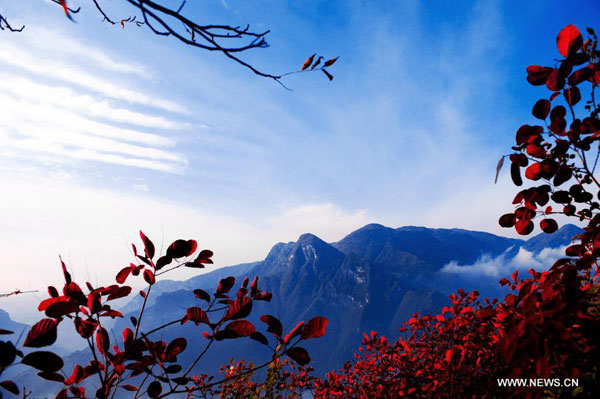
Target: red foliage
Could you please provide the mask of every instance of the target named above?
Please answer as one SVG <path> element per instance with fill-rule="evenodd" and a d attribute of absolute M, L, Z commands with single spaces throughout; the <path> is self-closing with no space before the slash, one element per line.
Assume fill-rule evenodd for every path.
<path fill-rule="evenodd" d="M 298 327 L 285 340 L 281 338 L 282 324 L 273 316 L 263 315 L 260 320 L 268 320 L 269 332 L 277 331 L 270 326 L 279 326 L 279 333 L 275 334 L 276 344 L 270 346 L 269 341 L 247 318 L 252 310 L 254 301 L 269 301 L 273 295 L 259 289 L 256 277 L 248 290 L 248 277 L 244 280 L 232 299 L 229 294 L 237 282 L 233 276 L 221 280 L 213 296 L 200 289 L 194 290 L 193 295 L 205 301 L 205 307 L 189 307 L 185 314 L 152 330 L 143 332 L 139 328 L 151 289 L 160 275 L 180 267 L 198 268 L 211 263 L 212 251 L 202 249 L 195 259 L 191 260 L 198 247 L 196 240 L 177 240 L 167 248 L 167 252 L 154 263 L 155 250 L 154 243 L 141 231 L 140 236 L 144 246 L 144 255 L 140 255 L 133 244 L 134 255 L 143 263 L 137 265 L 131 264 L 117 272 L 115 284 L 105 287 L 93 287 L 88 281 L 86 294 L 71 278 L 65 264 L 60 260 L 65 281 L 62 297 L 53 286 L 48 289 L 50 298 L 42 300 L 38 308 L 48 316 L 32 326 L 22 346 L 36 348 L 52 345 L 57 339 L 57 326 L 70 319 L 81 337 L 88 342 L 90 357 L 88 364 L 77 364 L 70 373 L 63 371 L 63 360 L 56 354 L 46 351 L 34 351 L 25 355 L 10 342 L 0 341 L 0 374 L 19 358 L 21 363 L 40 370 L 38 374 L 43 379 L 63 383 L 65 387 L 57 395 L 57 399 L 95 397 L 99 399 L 110 398 L 120 388 L 118 397 L 123 397 L 123 390 L 133 392 L 132 397 L 137 397 L 137 392 L 146 392 L 149 397 L 156 398 L 179 394 L 203 396 L 211 396 L 225 390 L 222 384 L 231 384 L 232 380 L 270 365 L 286 355 L 301 365 L 305 365 L 311 360 L 306 350 L 297 346 L 301 340 L 323 336 L 327 323 L 326 318 L 318 317 L 310 320 L 305 329 Z M 245 366 L 243 375 L 232 376 L 216 381 L 204 374 L 199 376 L 190 375 L 194 367 L 215 340 L 249 338 L 272 349 L 272 357 L 263 364 L 249 368 Z M 123 317 L 122 313 L 111 307 L 111 301 L 129 296 L 132 290 L 130 286 L 123 285 L 130 276 L 141 275 L 148 287 L 140 293 L 144 300 L 138 318 L 131 317 L 132 328 L 125 328 L 122 333 L 122 343 L 114 342 L 111 348 L 110 336 L 102 324 L 106 318 Z M 199 353 L 195 361 L 185 369 L 178 363 L 178 355 L 189 349 L 186 339 L 181 337 L 167 343 L 156 337 L 163 329 L 182 324 L 189 321 L 209 329 L 202 334 L 206 339 L 202 346 L 195 343 L 193 350 Z M 101 383 L 93 394 L 87 393 L 81 383 L 93 376 Z M 9 380 L 0 382 L 0 387 L 18 395 L 18 387 Z M 133 384 L 131 378 L 139 375 L 146 376 Z M 169 269 L 160 271 L 165 265 L 172 265 Z M 13 334 L 6 330 L 1 330 L 2 334 Z"/>

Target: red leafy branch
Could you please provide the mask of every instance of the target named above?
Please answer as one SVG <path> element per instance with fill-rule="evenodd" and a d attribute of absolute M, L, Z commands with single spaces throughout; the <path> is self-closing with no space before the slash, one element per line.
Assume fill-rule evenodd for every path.
<path fill-rule="evenodd" d="M 43 300 L 37 308 L 47 315 L 29 330 L 23 346 L 30 348 L 40 348 L 52 345 L 56 341 L 58 326 L 66 320 L 72 321 L 78 334 L 87 342 L 90 353 L 89 363 L 75 365 L 72 372 L 65 371 L 63 360 L 54 353 L 42 350 L 31 352 L 25 355 L 10 342 L 0 341 L 0 373 L 21 358 L 21 363 L 38 369 L 40 378 L 63 383 L 65 387 L 56 395 L 57 399 L 89 397 L 81 383 L 95 375 L 99 384 L 94 394 L 97 399 L 113 398 L 118 389 L 121 397 L 123 390 L 131 392 L 134 398 L 143 393 L 152 398 L 161 398 L 180 393 L 185 393 L 205 396 L 220 392 L 222 384 L 229 384 L 267 366 L 285 356 L 300 364 L 307 364 L 310 360 L 307 351 L 296 345 L 303 340 L 320 337 L 325 334 L 327 319 L 316 317 L 296 328 L 284 338 L 277 332 L 272 336 L 276 342 L 271 346 L 268 338 L 246 319 L 251 313 L 254 301 L 270 301 L 273 294 L 260 290 L 257 277 L 250 283 L 246 277 L 237 291 L 232 291 L 236 282 L 234 277 L 223 278 L 212 295 L 201 289 L 195 289 L 192 295 L 207 302 L 205 308 L 192 306 L 179 318 L 144 332 L 141 328 L 149 296 L 160 270 L 170 264 L 175 264 L 170 270 L 178 267 L 201 268 L 212 262 L 213 251 L 199 250 L 196 240 L 176 240 L 167 249 L 164 255 L 156 257 L 154 243 L 141 231 L 143 253 L 132 246 L 137 265 L 133 263 L 117 272 L 115 284 L 105 287 L 95 287 L 89 282 L 85 283 L 86 293 L 72 278 L 61 259 L 61 265 L 65 283 L 61 293 L 54 287 L 48 287 L 49 298 Z M 236 375 L 213 381 L 207 374 L 193 375 L 200 360 L 212 346 L 223 340 L 248 338 L 270 348 L 274 354 L 263 364 L 245 369 Z M 131 317 L 132 329 L 128 327 L 122 331 L 122 342 L 113 342 L 101 322 L 107 318 L 123 317 L 122 313 L 110 306 L 112 300 L 130 296 L 132 289 L 124 283 L 131 277 L 142 276 L 148 287 L 139 293 L 144 299 L 137 317 Z M 177 357 L 188 348 L 186 338 L 180 337 L 168 342 L 155 338 L 156 333 L 191 321 L 204 330 L 201 334 L 207 340 L 193 362 L 184 370 Z M 18 390 L 11 381 L 3 381 L 0 386 L 9 391 L 18 394 Z M 282 324 L 270 315 L 269 322 Z M 12 334 L 11 330 L 0 330 L 1 334 Z M 137 376 L 142 376 L 141 382 L 132 383 Z"/>

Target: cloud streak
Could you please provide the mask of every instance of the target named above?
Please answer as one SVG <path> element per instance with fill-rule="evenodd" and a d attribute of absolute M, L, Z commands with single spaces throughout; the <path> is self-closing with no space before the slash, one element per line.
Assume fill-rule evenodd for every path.
<path fill-rule="evenodd" d="M 56 164 L 72 162 L 97 162 L 169 173 L 181 173 L 190 164 L 185 155 L 175 149 L 177 142 L 177 132 L 186 132 L 193 128 L 202 128 L 186 120 L 187 109 L 179 104 L 152 94 L 133 90 L 126 86 L 117 85 L 101 77 L 107 70 L 116 81 L 121 75 L 132 75 L 136 78 L 149 79 L 151 74 L 146 68 L 124 62 L 117 62 L 102 51 L 69 38 L 42 29 L 35 34 L 47 34 L 47 49 L 24 35 L 27 45 L 19 48 L 3 35 L 0 39 L 1 63 L 8 67 L 0 74 L 0 107 L 8 117 L 0 119 L 0 139 L 2 156 L 23 161 L 37 161 Z M 68 59 L 78 53 L 77 59 L 68 65 L 56 59 Z M 51 58 L 43 58 L 40 53 L 57 53 Z"/>
<path fill-rule="evenodd" d="M 455 274 L 475 277 L 479 276 L 496 277 L 509 275 L 515 270 L 522 270 L 532 268 L 539 271 L 546 270 L 558 259 L 565 256 L 566 245 L 558 248 L 547 248 L 535 253 L 520 247 L 515 255 L 513 246 L 503 253 L 495 257 L 488 254 L 481 256 L 474 264 L 468 265 L 460 265 L 454 261 L 447 263 L 440 271 L 440 273 Z"/>
<path fill-rule="evenodd" d="M 140 92 L 116 85 L 93 75 L 72 65 L 46 59 L 21 50 L 6 40 L 0 40 L 0 52 L 4 55 L 0 59 L 1 63 L 35 74 L 42 78 L 59 80 L 70 84 L 102 95 L 108 98 L 125 101 L 132 104 L 138 104 L 172 112 L 184 114 L 189 113 L 186 107 L 171 101 L 158 99 Z"/>

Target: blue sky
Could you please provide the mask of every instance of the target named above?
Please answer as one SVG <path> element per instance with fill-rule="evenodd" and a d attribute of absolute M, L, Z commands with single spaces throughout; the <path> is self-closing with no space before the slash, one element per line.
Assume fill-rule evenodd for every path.
<path fill-rule="evenodd" d="M 527 85 L 524 72 L 527 64 L 550 63 L 556 57 L 555 36 L 564 25 L 595 26 L 600 9 L 596 1 L 482 1 L 247 1 L 221 0 L 189 1 L 184 10 L 201 21 L 270 29 L 269 48 L 248 53 L 245 58 L 266 71 L 279 73 L 297 69 L 307 56 L 315 52 L 340 58 L 331 71 L 336 77 L 330 84 L 322 74 L 294 75 L 285 80 L 291 92 L 268 80 L 259 78 L 219 54 L 210 54 L 152 34 L 144 27 L 106 25 L 87 1 L 73 23 L 64 18 L 59 7 L 45 0 L 0 3 L 0 9 L 13 25 L 26 24 L 23 33 L 0 32 L 0 179 L 3 190 L 3 210 L 0 220 L 0 250 L 8 270 L 0 284 L 0 290 L 41 289 L 58 278 L 57 253 L 64 255 L 75 274 L 105 284 L 130 258 L 128 247 L 140 227 L 159 245 L 180 237 L 197 238 L 203 247 L 215 249 L 217 266 L 262 259 L 274 242 L 293 240 L 308 230 L 332 242 L 367 223 L 376 222 L 390 226 L 413 225 L 468 228 L 511 235 L 497 226 L 497 217 L 509 209 L 515 190 L 504 173 L 498 185 L 491 184 L 498 157 L 508 152 L 518 125 L 531 121 L 529 108 L 545 91 Z M 130 15 L 133 11 L 113 0 L 105 7 L 116 19 Z M 172 278 L 190 277 L 185 271 Z"/>

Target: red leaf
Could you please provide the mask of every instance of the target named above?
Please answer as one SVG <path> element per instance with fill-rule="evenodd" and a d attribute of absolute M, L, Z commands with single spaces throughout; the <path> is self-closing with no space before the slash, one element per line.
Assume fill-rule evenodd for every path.
<path fill-rule="evenodd" d="M 551 122 L 554 123 L 564 120 L 565 114 L 566 116 L 566 110 L 564 106 L 559 105 L 555 107 L 554 107 L 551 112 L 550 117 Z"/>
<path fill-rule="evenodd" d="M 51 345 L 56 341 L 57 335 L 57 324 L 55 320 L 49 319 L 42 319 L 33 326 L 30 330 L 23 345 L 26 347 L 33 347 L 37 348 Z"/>
<path fill-rule="evenodd" d="M 156 282 L 154 274 L 151 270 L 147 269 L 145 269 L 143 275 L 144 279 L 149 285 L 153 285 Z"/>
<path fill-rule="evenodd" d="M 585 247 L 583 245 L 577 244 L 576 245 L 572 245 L 566 248 L 565 254 L 568 256 L 574 256 L 579 257 L 583 255 L 585 251 Z"/>
<path fill-rule="evenodd" d="M 165 361 L 176 361 L 176 356 L 185 350 L 187 346 L 187 340 L 181 337 L 173 340 L 167 347 L 165 351 Z"/>
<path fill-rule="evenodd" d="M 302 334 L 301 335 L 302 339 L 317 338 L 321 337 L 325 335 L 326 329 L 328 322 L 327 318 L 321 317 L 314 317 L 305 324 L 302 330 Z"/>
<path fill-rule="evenodd" d="M 549 114 L 551 109 L 551 102 L 545 99 L 541 99 L 537 101 L 532 110 L 532 115 L 537 118 L 543 120 L 545 120 L 548 115 Z"/>
<path fill-rule="evenodd" d="M 195 251 L 197 247 L 197 242 L 194 240 L 184 240 L 180 239 L 175 241 L 168 247 L 167 251 L 166 256 L 176 259 L 192 255 Z"/>
<path fill-rule="evenodd" d="M 114 318 L 119 317 L 123 317 L 123 313 L 115 310 L 110 310 L 105 312 L 104 312 L 99 315 L 101 317 L 110 317 L 114 319 Z"/>
<path fill-rule="evenodd" d="M 526 70 L 528 74 L 527 79 L 530 84 L 537 86 L 543 85 L 547 82 L 548 77 L 553 70 L 553 68 L 546 67 L 542 67 L 537 65 L 529 65 Z"/>
<path fill-rule="evenodd" d="M 88 299 L 87 306 L 91 314 L 94 314 L 99 312 L 102 310 L 102 306 L 100 298 L 100 292 L 96 291 L 92 291 L 88 296 Z"/>
<path fill-rule="evenodd" d="M 566 166 L 561 166 L 558 170 L 553 180 L 553 184 L 557 187 L 571 179 L 572 175 L 572 171 L 570 167 Z"/>
<path fill-rule="evenodd" d="M 71 283 L 71 277 L 67 270 L 66 266 L 61 257 L 59 255 L 59 259 L 61 263 L 61 266 L 65 280 L 67 285 Z"/>
<path fill-rule="evenodd" d="M 65 379 L 61 374 L 54 372 L 46 372 L 42 371 L 37 373 L 37 375 L 44 379 L 51 381 L 55 381 L 57 382 L 64 383 Z"/>
<path fill-rule="evenodd" d="M 151 240 L 147 238 L 144 233 L 140 230 L 140 236 L 144 244 L 145 248 L 145 253 L 147 258 L 151 259 L 153 258 L 155 253 L 155 249 L 154 245 Z"/>
<path fill-rule="evenodd" d="M 66 16 L 69 17 L 69 12 L 66 0 L 59 0 L 60 5 L 62 6 Z"/>
<path fill-rule="evenodd" d="M 530 220 L 520 220 L 516 222 L 515 227 L 516 230 L 518 234 L 522 235 L 526 235 L 530 234 L 533 230 L 534 226 L 532 221 Z"/>
<path fill-rule="evenodd" d="M 50 296 L 54 298 L 59 296 L 59 294 L 57 290 L 54 286 L 49 286 L 48 288 L 48 292 Z"/>
<path fill-rule="evenodd" d="M 561 30 L 556 39 L 559 52 L 565 57 L 569 57 L 574 55 L 583 45 L 583 39 L 581 34 L 578 28 L 573 25 L 568 25 Z"/>
<path fill-rule="evenodd" d="M 263 344 L 264 345 L 268 346 L 268 342 L 267 338 L 261 333 L 256 331 L 251 334 L 250 333 L 250 338 L 254 340 Z"/>
<path fill-rule="evenodd" d="M 192 321 L 197 325 L 201 324 L 199 323 L 209 324 L 209 320 L 207 315 L 205 311 L 198 307 L 191 307 L 187 309 L 186 315 L 182 318 L 181 325 L 188 321 Z"/>
<path fill-rule="evenodd" d="M 301 321 L 290 332 L 285 336 L 283 340 L 284 344 L 288 344 L 292 338 L 293 339 L 296 336 L 300 335 L 305 322 Z"/>
<path fill-rule="evenodd" d="M 51 305 L 58 302 L 66 302 L 67 300 L 65 296 L 60 296 L 58 297 L 54 297 L 44 300 L 39 304 L 38 309 L 39 311 L 43 311 L 45 310 Z"/>
<path fill-rule="evenodd" d="M 179 373 L 182 369 L 182 366 L 177 364 L 173 364 L 173 365 L 168 366 L 165 370 L 166 373 L 171 374 Z"/>
<path fill-rule="evenodd" d="M 538 180 L 542 177 L 541 170 L 541 163 L 534 163 L 527 168 L 525 172 L 525 177 L 531 180 Z"/>
<path fill-rule="evenodd" d="M 155 398 L 159 397 L 162 391 L 162 387 L 159 381 L 154 381 L 149 384 L 147 389 L 147 393 L 150 398 Z"/>
<path fill-rule="evenodd" d="M 543 128 L 540 126 L 531 126 L 526 124 L 521 126 L 516 133 L 516 141 L 517 145 L 521 145 L 527 143 L 529 143 L 536 139 L 543 132 Z M 523 166 L 525 165 L 520 165 Z"/>
<path fill-rule="evenodd" d="M 553 219 L 543 219 L 540 223 L 540 228 L 546 233 L 550 234 L 554 232 L 558 229 L 558 225 L 556 221 Z"/>
<path fill-rule="evenodd" d="M 582 68 L 574 72 L 568 79 L 569 84 L 573 86 L 575 86 L 579 84 L 584 81 L 588 80 L 594 75 L 594 71 L 593 68 L 589 67 Z"/>
<path fill-rule="evenodd" d="M 237 320 L 228 324 L 225 328 L 225 330 L 230 331 L 234 333 L 239 337 L 246 337 L 250 335 L 255 332 L 255 328 L 253 324 L 248 321 L 244 320 Z"/>
<path fill-rule="evenodd" d="M 515 216 L 513 213 L 509 213 L 501 216 L 499 220 L 499 224 L 501 227 L 508 228 L 513 227 L 515 224 Z"/>
<path fill-rule="evenodd" d="M 22 363 L 30 366 L 42 371 L 47 372 L 56 372 L 62 368 L 64 364 L 62 359 L 57 355 L 51 352 L 43 351 L 38 351 L 36 352 L 32 352 L 28 354 L 22 359 Z"/>
<path fill-rule="evenodd" d="M 511 278 L 516 282 L 518 280 L 519 272 L 518 270 L 514 270 L 516 271 L 512 273 Z"/>
<path fill-rule="evenodd" d="M 194 267 L 205 267 L 202 265 L 207 264 L 212 264 L 213 262 L 210 258 L 214 255 L 212 251 L 208 250 L 202 250 L 198 255 L 196 259 L 192 262 L 191 261 L 192 265 L 188 264 L 185 266 Z"/>
<path fill-rule="evenodd" d="M 228 309 L 223 319 L 224 320 L 231 320 L 240 319 L 248 316 L 252 309 L 252 300 L 246 296 L 238 298 L 230 304 Z"/>
<path fill-rule="evenodd" d="M 546 86 L 547 86 L 549 90 L 555 91 L 559 91 L 560 90 L 564 87 L 565 83 L 565 78 L 561 75 L 559 70 L 558 69 L 554 69 L 549 75 L 546 81 Z"/>
<path fill-rule="evenodd" d="M 86 338 L 90 338 L 93 334 L 95 330 L 99 323 L 93 319 L 88 319 L 88 320 L 77 317 L 74 322 L 77 331 L 81 337 Z"/>
<path fill-rule="evenodd" d="M 446 351 L 445 355 L 445 359 L 446 363 L 451 364 L 453 353 L 454 352 L 450 349 Z"/>
<path fill-rule="evenodd" d="M 335 58 L 330 59 L 325 62 L 324 67 L 328 67 L 332 65 L 336 62 L 339 57 L 335 57 Z"/>
<path fill-rule="evenodd" d="M 168 256 L 165 255 L 165 256 L 160 257 L 157 261 L 155 265 L 155 270 L 159 270 L 165 266 L 171 263 L 173 259 L 172 257 Z"/>
<path fill-rule="evenodd" d="M 112 285 L 108 287 L 103 291 L 103 295 L 108 295 L 107 300 L 108 301 L 128 296 L 131 293 L 132 289 L 130 286 L 124 286 Z"/>
<path fill-rule="evenodd" d="M 312 55 L 306 59 L 302 66 L 301 70 L 304 70 L 308 68 L 312 63 L 316 54 L 314 54 Z"/>
<path fill-rule="evenodd" d="M 132 330 L 128 328 L 125 328 L 122 333 L 123 341 L 124 348 L 128 348 L 132 343 L 133 341 L 134 335 Z"/>
<path fill-rule="evenodd" d="M 110 341 L 109 336 L 106 330 L 102 327 L 97 331 L 96 336 L 96 344 L 98 349 L 101 354 L 105 355 L 107 352 L 110 346 Z"/>
<path fill-rule="evenodd" d="M 8 391 L 16 395 L 20 394 L 19 393 L 19 390 L 16 384 L 12 381 L 8 380 L 3 380 L 5 381 L 0 382 L 0 386 L 1 386 Z"/>
<path fill-rule="evenodd" d="M 79 365 L 75 365 L 72 373 L 70 377 L 66 380 L 64 382 L 65 385 L 76 385 L 80 383 L 85 377 L 85 373 L 83 368 Z"/>
<path fill-rule="evenodd" d="M 196 289 L 193 291 L 195 296 L 196 297 L 203 300 L 207 302 L 210 302 L 210 295 L 205 291 L 201 289 Z"/>
<path fill-rule="evenodd" d="M 122 284 L 124 283 L 131 272 L 132 271 L 132 267 L 131 266 L 127 266 L 119 271 L 119 272 L 116 276 L 116 282 L 120 284 Z"/>
<path fill-rule="evenodd" d="M 288 349 L 286 353 L 291 358 L 297 363 L 302 366 L 306 365 L 310 362 L 310 358 L 308 353 L 304 348 L 298 347 L 295 347 Z"/>
<path fill-rule="evenodd" d="M 230 276 L 224 279 L 220 280 L 217 290 L 217 294 L 224 294 L 229 292 L 235 283 L 235 278 Z"/>
<path fill-rule="evenodd" d="M 581 99 L 581 95 L 579 89 L 576 87 L 572 87 L 563 91 L 563 94 L 568 104 L 572 106 L 578 103 Z"/>
<path fill-rule="evenodd" d="M 86 297 L 83 293 L 80 287 L 74 282 L 70 282 L 68 285 L 67 283 L 63 289 L 64 295 L 71 301 L 75 302 L 81 305 L 85 305 L 87 301 Z"/>
<path fill-rule="evenodd" d="M 260 317 L 260 320 L 268 325 L 267 331 L 273 334 L 278 337 L 282 337 L 281 336 L 283 332 L 283 328 L 281 322 L 275 317 L 271 315 L 264 315 Z"/>
<path fill-rule="evenodd" d="M 79 310 L 79 306 L 75 303 L 66 301 L 59 301 L 48 306 L 45 312 L 46 316 L 54 318 L 60 318 L 68 314 L 76 312 Z"/>
<path fill-rule="evenodd" d="M 510 171 L 513 182 L 516 186 L 521 186 L 523 183 L 520 172 L 520 166 L 518 162 L 512 162 Z"/>

